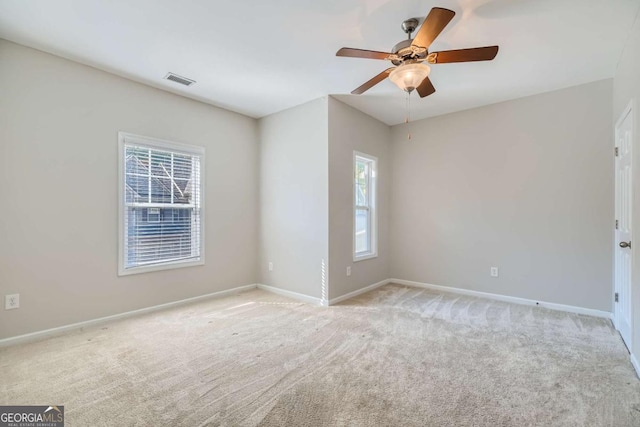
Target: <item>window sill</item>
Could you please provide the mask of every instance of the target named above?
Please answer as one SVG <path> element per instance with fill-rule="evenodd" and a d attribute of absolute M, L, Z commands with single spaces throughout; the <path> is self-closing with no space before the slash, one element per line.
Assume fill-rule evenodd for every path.
<path fill-rule="evenodd" d="M 377 252 L 375 253 L 369 253 L 361 255 L 354 255 L 353 260 L 355 262 L 362 261 L 370 259 L 377 258 L 378 256 Z"/>
<path fill-rule="evenodd" d="M 202 257 L 201 259 L 192 261 L 180 262 L 180 261 L 155 265 L 144 266 L 128 268 L 128 269 L 123 268 L 119 268 L 118 276 L 122 276 L 152 272 L 156 271 L 169 270 L 195 266 L 204 265 L 204 260 Z"/>

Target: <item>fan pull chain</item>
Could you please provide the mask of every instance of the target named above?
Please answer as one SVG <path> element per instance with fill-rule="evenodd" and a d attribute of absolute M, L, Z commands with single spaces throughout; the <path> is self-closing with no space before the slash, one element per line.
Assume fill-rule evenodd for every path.
<path fill-rule="evenodd" d="M 410 92 L 406 90 L 406 112 L 405 123 L 408 127 L 410 120 Z M 411 141 L 411 135 L 410 130 L 408 130 L 407 135 L 407 139 Z"/>

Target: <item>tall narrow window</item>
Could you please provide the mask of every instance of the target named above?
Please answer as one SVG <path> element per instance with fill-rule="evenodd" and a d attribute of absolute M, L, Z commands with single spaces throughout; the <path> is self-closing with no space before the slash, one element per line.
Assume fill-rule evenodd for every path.
<path fill-rule="evenodd" d="M 120 144 L 120 187 L 119 191 L 120 221 L 120 250 L 119 271 L 120 275 L 164 269 L 204 264 L 203 209 L 204 205 L 202 184 L 204 157 L 203 148 L 142 137 L 121 132 L 119 136 Z"/>
<path fill-rule="evenodd" d="M 354 255 L 354 261 L 357 261 L 370 258 L 377 256 L 377 232 L 376 209 L 376 188 L 377 158 L 362 153 L 354 152 Z"/>

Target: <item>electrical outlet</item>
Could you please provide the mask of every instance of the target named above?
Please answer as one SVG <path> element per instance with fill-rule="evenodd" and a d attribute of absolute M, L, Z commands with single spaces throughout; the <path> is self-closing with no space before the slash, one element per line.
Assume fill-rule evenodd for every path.
<path fill-rule="evenodd" d="M 491 267 L 490 272 L 491 277 L 497 277 L 499 276 L 499 272 L 498 267 Z"/>
<path fill-rule="evenodd" d="M 15 309 L 19 308 L 19 294 L 11 294 L 9 295 L 5 295 L 5 308 L 6 310 Z"/>
<path fill-rule="evenodd" d="M 351 276 L 351 266 L 347 266 L 346 269 L 346 274 L 347 276 Z"/>
<path fill-rule="evenodd" d="M 269 261 L 268 266 L 269 271 L 273 271 L 273 262 L 270 262 Z"/>

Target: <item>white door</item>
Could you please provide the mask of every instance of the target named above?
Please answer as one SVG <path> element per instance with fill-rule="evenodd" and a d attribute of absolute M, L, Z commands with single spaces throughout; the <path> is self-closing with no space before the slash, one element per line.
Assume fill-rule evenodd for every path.
<path fill-rule="evenodd" d="M 632 169 L 633 111 L 630 105 L 625 111 L 616 125 L 615 134 L 616 141 L 615 184 L 615 203 L 616 219 L 615 242 L 615 292 L 614 313 L 615 325 L 629 349 L 631 347 L 631 327 L 632 323 L 631 290 L 631 279 L 632 247 L 631 236 L 632 191 Z M 635 242 L 634 246 L 640 244 L 640 242 Z"/>

